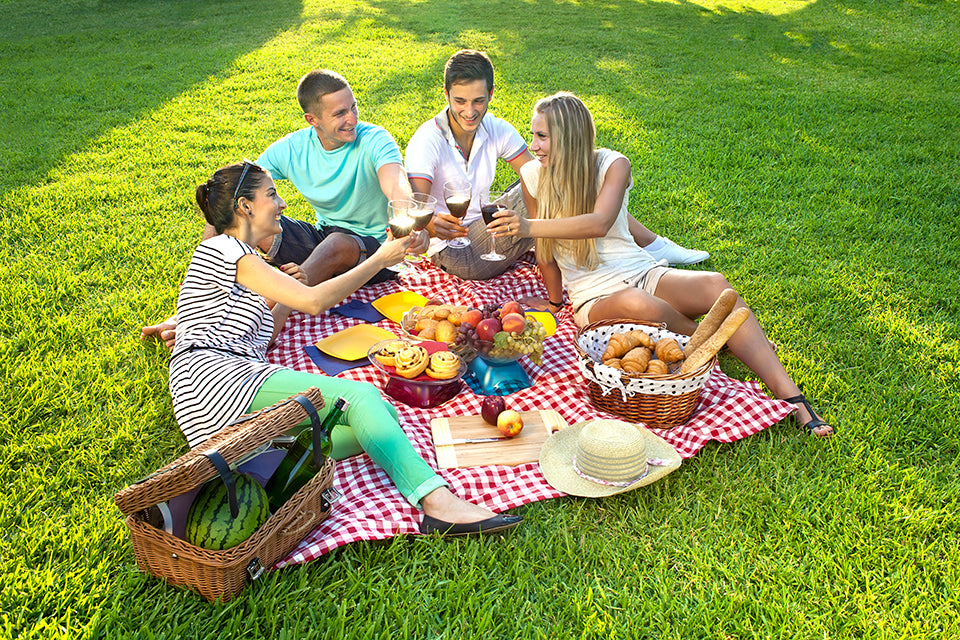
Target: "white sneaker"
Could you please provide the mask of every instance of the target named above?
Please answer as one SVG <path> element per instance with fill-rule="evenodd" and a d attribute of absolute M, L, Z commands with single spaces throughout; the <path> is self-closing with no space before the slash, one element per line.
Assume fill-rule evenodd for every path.
<path fill-rule="evenodd" d="M 670 239 L 661 236 L 664 245 L 661 249 L 654 251 L 646 249 L 655 260 L 664 261 L 671 265 L 690 265 L 699 263 L 705 261 L 711 256 L 707 251 L 688 249 L 678 245 Z"/>

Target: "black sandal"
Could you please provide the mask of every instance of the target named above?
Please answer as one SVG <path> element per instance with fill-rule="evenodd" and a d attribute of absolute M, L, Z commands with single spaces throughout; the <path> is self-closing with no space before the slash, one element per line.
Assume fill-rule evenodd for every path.
<path fill-rule="evenodd" d="M 833 426 L 818 417 L 812 407 L 803 394 L 784 399 L 786 402 L 797 405 L 802 404 L 813 417 L 808 423 L 801 423 L 798 417 L 794 416 L 798 426 L 798 428 L 802 428 L 807 433 L 822 438 L 832 437 L 836 431 Z M 825 425 L 831 429 L 830 433 L 821 435 L 815 432 L 815 430 Z"/>

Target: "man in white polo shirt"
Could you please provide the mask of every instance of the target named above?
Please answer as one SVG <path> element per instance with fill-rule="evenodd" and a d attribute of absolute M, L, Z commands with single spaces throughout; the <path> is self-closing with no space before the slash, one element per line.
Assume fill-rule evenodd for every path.
<path fill-rule="evenodd" d="M 420 126 L 408 143 L 405 156 L 405 166 L 413 191 L 434 195 L 437 199 L 437 214 L 428 229 L 433 237 L 428 253 L 433 261 L 446 271 L 464 279 L 488 279 L 502 273 L 534 245 L 531 238 L 502 237 L 497 239 L 497 251 L 506 256 L 506 260 L 492 262 L 480 259 L 480 254 L 490 251 L 490 239 L 480 213 L 480 205 L 494 182 L 498 159 L 502 159 L 519 175 L 521 166 L 533 159 L 522 136 L 511 124 L 486 112 L 494 90 L 494 71 L 489 57 L 482 51 L 460 50 L 447 61 L 444 72 L 444 94 L 448 104 L 440 113 Z M 635 241 L 658 260 L 664 260 L 670 264 L 693 264 L 708 259 L 708 252 L 686 249 L 638 224 Z M 450 214 L 444 202 L 443 184 L 451 179 L 467 179 L 472 186 L 472 196 L 468 212 L 462 221 Z M 471 244 L 464 248 L 447 247 L 447 240 L 466 236 Z"/>
<path fill-rule="evenodd" d="M 453 275 L 466 279 L 487 279 L 502 273 L 533 246 L 533 240 L 526 238 L 501 238 L 497 240 L 497 251 L 506 256 L 506 260 L 493 262 L 480 259 L 480 255 L 490 251 L 490 239 L 480 213 L 481 201 L 485 199 L 495 178 L 498 159 L 503 159 L 519 175 L 520 167 L 532 159 L 524 139 L 512 125 L 488 113 L 487 108 L 493 93 L 493 67 L 485 53 L 464 49 L 451 57 L 445 65 L 444 92 L 448 104 L 439 114 L 419 127 L 406 146 L 405 164 L 413 191 L 434 195 L 437 199 L 437 214 L 428 229 L 433 237 L 428 253 L 436 264 Z M 472 195 L 469 208 L 462 221 L 450 214 L 444 201 L 444 182 L 464 178 L 472 185 Z M 471 244 L 463 248 L 447 247 L 447 240 L 466 236 Z"/>

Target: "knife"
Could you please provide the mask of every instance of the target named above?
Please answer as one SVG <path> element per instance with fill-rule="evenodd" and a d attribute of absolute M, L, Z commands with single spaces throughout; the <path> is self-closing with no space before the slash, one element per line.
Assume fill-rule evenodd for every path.
<path fill-rule="evenodd" d="M 443 446 L 461 444 L 466 444 L 490 442 L 509 439 L 507 436 L 494 436 L 493 437 L 473 438 L 455 439 L 445 442 L 434 442 L 435 446 Z"/>

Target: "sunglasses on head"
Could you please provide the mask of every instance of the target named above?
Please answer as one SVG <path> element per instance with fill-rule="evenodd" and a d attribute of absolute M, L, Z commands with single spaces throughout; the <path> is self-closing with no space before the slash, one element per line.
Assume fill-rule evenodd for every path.
<path fill-rule="evenodd" d="M 236 206 L 238 206 L 238 202 L 239 192 L 243 183 L 245 177 L 247 173 L 251 166 L 258 166 L 248 159 L 243 159 L 243 168 L 238 181 L 233 198 Z"/>

